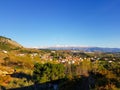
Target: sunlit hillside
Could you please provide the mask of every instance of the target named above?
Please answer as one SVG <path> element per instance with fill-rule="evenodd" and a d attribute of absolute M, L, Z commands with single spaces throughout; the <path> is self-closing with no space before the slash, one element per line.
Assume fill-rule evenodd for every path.
<path fill-rule="evenodd" d="M 5 37 L 1 37 L 0 42 L 0 89 L 3 90 L 7 89 L 8 90 L 37 90 L 119 90 L 120 88 L 120 52 L 112 53 L 92 52 L 85 52 L 77 50 L 78 51 L 72 50 L 55 50 L 43 49 L 41 50 L 29 48 L 25 48 L 10 39 Z"/>

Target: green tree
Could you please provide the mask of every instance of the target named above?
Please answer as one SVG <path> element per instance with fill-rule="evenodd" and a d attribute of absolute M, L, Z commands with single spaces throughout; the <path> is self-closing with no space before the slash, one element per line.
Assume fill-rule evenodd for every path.
<path fill-rule="evenodd" d="M 43 64 L 36 63 L 34 66 L 33 79 L 35 83 L 42 83 L 50 81 L 57 80 L 63 78 L 64 78 L 65 74 L 64 75 L 64 70 L 65 70 L 63 65 L 61 64 L 53 64 L 49 63 Z"/>

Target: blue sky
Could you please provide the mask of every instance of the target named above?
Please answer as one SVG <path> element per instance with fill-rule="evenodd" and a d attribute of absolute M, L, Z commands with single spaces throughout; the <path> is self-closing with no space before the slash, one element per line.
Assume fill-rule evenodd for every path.
<path fill-rule="evenodd" d="M 11 38 L 26 47 L 43 46 L 65 45 L 92 46 L 113 47 L 120 47 L 120 41 L 119 43 L 120 35 L 120 0 L 0 0 L 0 35 L 5 36 Z"/>

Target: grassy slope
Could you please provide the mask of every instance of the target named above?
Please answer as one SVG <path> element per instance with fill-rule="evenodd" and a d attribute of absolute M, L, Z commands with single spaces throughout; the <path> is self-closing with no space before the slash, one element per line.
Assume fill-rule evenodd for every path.
<path fill-rule="evenodd" d="M 15 50 L 21 48 L 22 46 L 16 42 L 12 40 L 9 38 L 4 37 L 0 36 L 0 50 L 7 50 L 7 51 L 15 49 Z"/>
<path fill-rule="evenodd" d="M 35 61 L 40 62 L 40 60 L 39 56 L 37 56 L 33 58 L 30 55 L 30 54 L 35 53 L 40 53 L 40 51 L 35 49 L 28 49 L 24 48 L 18 43 L 14 41 L 9 38 L 4 37 L 0 36 L 0 82 L 0 86 L 3 86 L 7 88 L 11 88 L 15 87 L 26 86 L 33 84 L 33 82 L 31 81 L 27 81 L 26 76 L 30 76 L 32 74 L 34 63 L 37 62 Z M 12 77 L 11 75 L 5 75 L 5 76 L 1 74 L 2 73 L 4 72 L 11 73 L 17 73 L 18 75 L 21 74 L 24 76 L 21 78 Z M 4 53 L 3 50 L 6 50 L 7 52 L 8 53 Z M 24 56 L 19 56 L 19 54 L 24 54 Z M 4 59 L 7 57 L 7 60 Z"/>

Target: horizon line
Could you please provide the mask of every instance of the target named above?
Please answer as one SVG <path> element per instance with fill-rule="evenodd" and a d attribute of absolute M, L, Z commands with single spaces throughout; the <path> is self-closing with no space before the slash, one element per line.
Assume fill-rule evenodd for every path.
<path fill-rule="evenodd" d="M 69 47 L 76 47 L 87 48 L 91 48 L 95 47 L 100 48 L 120 48 L 120 47 L 114 47 L 102 46 L 95 46 L 83 45 L 42 45 L 44 46 L 39 46 L 27 47 L 28 48 L 34 48 L 41 49 L 54 47 L 57 48 L 64 47 L 62 48 Z"/>

